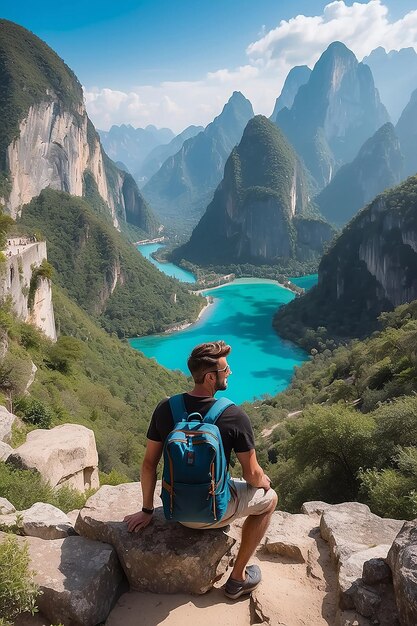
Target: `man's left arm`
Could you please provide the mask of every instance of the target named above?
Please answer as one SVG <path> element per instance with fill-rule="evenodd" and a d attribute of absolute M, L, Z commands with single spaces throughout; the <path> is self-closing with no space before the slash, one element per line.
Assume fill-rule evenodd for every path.
<path fill-rule="evenodd" d="M 157 478 L 157 469 L 162 453 L 164 443 L 148 439 L 144 459 L 141 470 L 141 484 L 143 499 L 143 507 L 149 509 L 153 509 L 153 502 L 154 494 Z M 147 527 L 152 519 L 153 514 L 140 511 L 131 515 L 127 515 L 124 519 L 128 524 L 128 532 L 137 532 Z"/>

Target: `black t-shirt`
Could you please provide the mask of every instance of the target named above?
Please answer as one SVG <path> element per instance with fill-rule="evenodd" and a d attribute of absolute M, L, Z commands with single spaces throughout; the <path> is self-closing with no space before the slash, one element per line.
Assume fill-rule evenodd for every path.
<path fill-rule="evenodd" d="M 231 451 L 240 452 L 247 452 L 255 448 L 254 437 L 252 427 L 248 416 L 239 406 L 233 405 L 224 410 L 216 422 L 220 432 L 228 466 L 230 462 Z M 168 398 L 159 403 L 154 412 L 147 433 L 147 438 L 159 442 L 164 442 L 168 435 L 174 427 L 174 424 Z M 199 397 L 184 393 L 184 398 L 185 406 L 188 413 L 197 412 L 204 416 L 215 402 L 215 398 L 211 397 Z"/>

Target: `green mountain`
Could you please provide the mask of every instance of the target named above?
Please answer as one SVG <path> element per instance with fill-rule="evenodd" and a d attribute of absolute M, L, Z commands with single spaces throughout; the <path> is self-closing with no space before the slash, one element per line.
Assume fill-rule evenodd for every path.
<path fill-rule="evenodd" d="M 285 268 L 291 259 L 310 260 L 321 254 L 324 244 L 332 235 L 332 228 L 313 214 L 309 207 L 309 189 L 306 174 L 294 151 L 276 126 L 263 116 L 256 116 L 247 125 L 240 143 L 232 152 L 226 163 L 223 179 L 215 192 L 213 200 L 193 232 L 189 242 L 173 252 L 174 259 L 185 259 L 199 265 L 214 265 L 247 262 L 258 264 L 275 263 Z"/>
<path fill-rule="evenodd" d="M 29 232 L 41 232 L 47 241 L 48 259 L 56 270 L 55 281 L 63 288 L 70 298 L 91 315 L 108 331 L 117 333 L 120 337 L 131 336 L 160 332 L 172 325 L 195 319 L 204 302 L 202 298 L 190 294 L 180 282 L 164 275 L 145 259 L 111 224 L 107 224 L 95 213 L 84 199 L 46 188 L 40 195 L 23 207 L 19 225 Z"/>
<path fill-rule="evenodd" d="M 404 163 L 405 175 L 413 175 L 417 173 L 417 93 L 417 88 L 412 94 L 409 102 L 402 113 L 396 127 L 396 133 L 400 140 L 401 148 L 404 158 Z"/>
<path fill-rule="evenodd" d="M 352 162 L 341 167 L 330 182 L 314 200 L 323 216 L 330 222 L 339 227 L 347 223 L 357 212 L 361 208 L 381 192 L 400 183 L 403 178 L 403 157 L 401 153 L 399 140 L 396 135 L 392 124 L 388 122 L 383 126 L 369 139 L 365 142 Z"/>
<path fill-rule="evenodd" d="M 280 95 L 276 100 L 273 112 L 270 118 L 276 124 L 278 112 L 285 108 L 291 109 L 296 95 L 300 87 L 308 82 L 311 74 L 311 70 L 308 66 L 304 65 L 302 66 L 296 66 L 292 68 L 286 78 Z"/>
<path fill-rule="evenodd" d="M 363 210 L 357 214 L 320 261 L 318 286 L 278 311 L 273 324 L 280 335 L 298 342 L 308 348 L 321 344 L 326 345 L 325 337 L 341 339 L 348 337 L 364 337 L 377 328 L 377 316 L 384 311 L 391 311 L 394 307 L 417 298 L 417 177 L 413 176 L 395 188 L 380 195 Z"/>
<path fill-rule="evenodd" d="M 184 142 L 180 150 L 166 160 L 156 174 L 147 182 L 142 191 L 145 197 L 150 203 L 163 223 L 178 231 L 191 230 L 201 216 L 222 177 L 225 163 L 233 148 L 240 140 L 246 124 L 253 115 L 253 110 L 249 101 L 239 92 L 234 92 L 220 115 L 201 132 Z"/>
<path fill-rule="evenodd" d="M 78 196 L 84 196 L 87 177 L 94 182 L 97 192 L 106 207 L 105 212 L 109 221 L 120 228 L 127 222 L 135 225 L 144 233 L 153 234 L 157 232 L 158 224 L 132 178 L 113 163 L 104 153 L 98 136 L 86 113 L 83 98 L 82 87 L 74 74 L 52 49 L 37 37 L 22 27 L 6 20 L 0 20 L 0 117 L 2 121 L 0 131 L 0 201 L 13 217 L 19 214 L 22 206 L 38 195 L 46 186 Z"/>
<path fill-rule="evenodd" d="M 283 131 L 301 157 L 321 188 L 328 184 L 339 166 L 352 160 L 365 140 L 371 136 L 378 128 L 388 120 L 388 115 L 379 98 L 369 67 L 358 62 L 354 54 L 342 43 L 334 42 L 326 50 L 315 65 L 307 83 L 299 88 L 291 108 L 284 108 L 277 114 L 276 123 Z"/>

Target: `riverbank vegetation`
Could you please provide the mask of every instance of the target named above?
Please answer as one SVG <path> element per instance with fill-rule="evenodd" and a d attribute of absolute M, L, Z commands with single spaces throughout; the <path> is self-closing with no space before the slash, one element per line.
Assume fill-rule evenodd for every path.
<path fill-rule="evenodd" d="M 322 500 L 333 503 L 350 500 L 357 500 L 367 503 L 375 513 L 388 517 L 413 519 L 417 514 L 417 301 L 382 315 L 380 319 L 382 329 L 363 341 L 356 340 L 332 351 L 325 349 L 321 354 L 314 350 L 311 361 L 296 370 L 292 384 L 286 391 L 263 402 L 247 406 L 257 432 L 260 456 L 280 495 L 281 506 L 288 511 L 298 511 L 304 500 Z"/>

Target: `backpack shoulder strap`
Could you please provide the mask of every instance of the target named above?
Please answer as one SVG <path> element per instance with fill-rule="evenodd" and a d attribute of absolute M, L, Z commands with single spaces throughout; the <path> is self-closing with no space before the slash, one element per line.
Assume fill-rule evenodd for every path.
<path fill-rule="evenodd" d="M 214 424 L 220 415 L 230 406 L 234 405 L 236 403 L 224 397 L 217 400 L 212 406 L 204 417 L 204 422 Z"/>
<path fill-rule="evenodd" d="M 178 394 L 169 398 L 169 403 L 174 423 L 174 426 L 184 419 L 186 420 L 188 416 L 184 401 L 184 397 L 183 394 Z"/>

